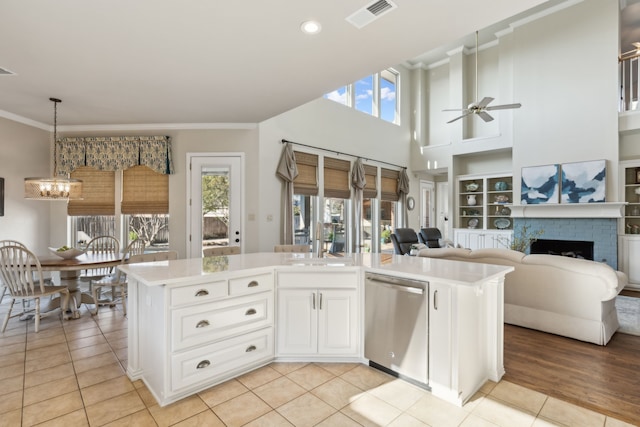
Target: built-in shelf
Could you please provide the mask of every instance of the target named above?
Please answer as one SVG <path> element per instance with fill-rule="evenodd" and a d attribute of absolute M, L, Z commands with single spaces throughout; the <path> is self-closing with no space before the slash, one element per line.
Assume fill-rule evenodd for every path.
<path fill-rule="evenodd" d="M 624 217 L 624 207 L 628 204 L 625 202 L 606 202 L 602 203 L 586 203 L 564 204 L 511 205 L 511 217 L 516 218 L 620 218 Z"/>

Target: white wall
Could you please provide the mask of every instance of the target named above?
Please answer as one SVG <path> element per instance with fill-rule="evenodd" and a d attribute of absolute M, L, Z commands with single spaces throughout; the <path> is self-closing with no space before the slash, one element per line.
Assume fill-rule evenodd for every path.
<path fill-rule="evenodd" d="M 61 202 L 51 202 L 27 200 L 23 199 L 24 189 L 24 177 L 43 177 L 51 176 L 52 170 L 50 147 L 51 134 L 43 130 L 2 118 L 0 118 L 0 138 L 2 149 L 0 157 L 0 177 L 4 178 L 5 182 L 4 216 L 0 216 L 0 239 L 11 239 L 21 241 L 37 253 L 46 253 L 50 240 L 49 232 L 50 228 L 50 208 L 52 203 L 61 204 Z"/>

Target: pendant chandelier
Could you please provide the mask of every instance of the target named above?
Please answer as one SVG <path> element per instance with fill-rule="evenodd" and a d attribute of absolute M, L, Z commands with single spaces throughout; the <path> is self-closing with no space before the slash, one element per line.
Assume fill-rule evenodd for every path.
<path fill-rule="evenodd" d="M 50 178 L 25 178 L 24 183 L 24 198 L 29 199 L 38 200 L 64 201 L 82 199 L 82 181 L 61 176 L 57 176 L 57 105 L 62 100 L 55 98 L 49 98 L 54 104 L 54 177 Z"/>

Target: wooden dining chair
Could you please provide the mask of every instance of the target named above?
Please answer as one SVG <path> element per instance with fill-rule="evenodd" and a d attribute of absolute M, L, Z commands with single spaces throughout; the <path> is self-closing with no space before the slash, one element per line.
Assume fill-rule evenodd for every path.
<path fill-rule="evenodd" d="M 35 332 L 39 331 L 40 320 L 45 314 L 41 313 L 40 301 L 44 297 L 58 294 L 62 297 L 61 309 L 67 309 L 69 302 L 69 289 L 64 286 L 49 286 L 45 284 L 39 260 L 31 251 L 20 245 L 9 245 L 0 247 L 0 275 L 11 296 L 12 300 L 2 325 L 2 332 L 4 332 L 11 317 L 20 316 L 27 313 L 24 304 L 22 312 L 12 315 L 13 307 L 16 301 L 35 301 Z"/>
<path fill-rule="evenodd" d="M 3 240 L 0 240 L 0 247 L 9 246 L 13 245 L 22 247 L 28 249 L 26 245 L 19 241 L 16 240 L 7 239 Z M 3 281 L 0 285 L 2 288 L 2 293 L 0 296 L 0 304 L 1 304 L 8 290 L 7 286 Z M 43 275 L 45 282 L 45 284 L 50 285 L 54 285 L 50 277 L 44 277 L 44 273 Z M 26 301 L 23 301 L 23 306 L 25 306 Z"/>
<path fill-rule="evenodd" d="M 216 256 L 229 255 L 240 254 L 241 252 L 240 246 L 221 246 L 219 247 L 209 247 L 203 249 L 203 256 Z"/>
<path fill-rule="evenodd" d="M 126 314 L 126 294 L 127 280 L 126 275 L 116 268 L 112 273 L 103 277 L 95 279 L 91 279 L 89 287 L 94 305 L 94 310 L 90 312 L 94 315 L 98 313 L 98 309 L 100 305 L 107 305 L 114 307 L 119 300 L 122 304 L 122 309 L 125 316 Z M 123 252 L 122 264 L 129 262 L 133 257 L 144 254 L 146 244 L 144 240 L 140 239 L 136 239 L 129 243 Z M 112 290 L 108 296 L 103 293 L 103 288 L 109 288 Z"/>
<path fill-rule="evenodd" d="M 120 244 L 118 239 L 112 236 L 99 236 L 94 238 L 87 244 L 86 253 L 94 255 L 106 255 L 119 256 Z M 98 268 L 86 269 L 81 273 L 80 278 L 83 281 L 98 280 L 113 273 L 113 267 L 96 267 Z"/>

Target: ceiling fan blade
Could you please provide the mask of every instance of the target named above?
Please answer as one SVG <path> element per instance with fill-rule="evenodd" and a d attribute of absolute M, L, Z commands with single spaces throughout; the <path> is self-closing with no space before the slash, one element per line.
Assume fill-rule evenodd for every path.
<path fill-rule="evenodd" d="M 444 112 L 451 111 L 467 111 L 467 109 L 465 108 L 462 108 L 458 109 L 445 109 L 441 110 Z"/>
<path fill-rule="evenodd" d="M 484 111 L 480 111 L 476 113 L 478 114 L 477 115 L 482 118 L 485 122 L 489 122 L 493 120 L 494 120 L 493 117 Z"/>
<path fill-rule="evenodd" d="M 520 108 L 522 104 L 518 103 L 513 103 L 515 104 L 510 104 L 498 105 L 484 108 L 486 109 L 484 110 L 494 110 L 507 109 L 511 109 Z"/>
<path fill-rule="evenodd" d="M 451 120 L 446 123 L 448 124 L 463 118 L 472 113 L 470 112 L 466 112 L 466 113 Z"/>
<path fill-rule="evenodd" d="M 485 97 L 477 104 L 478 108 L 484 108 L 495 99 L 491 97 Z"/>

